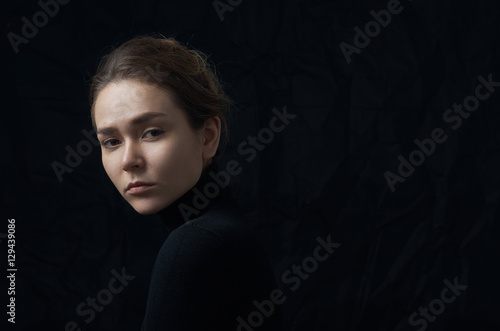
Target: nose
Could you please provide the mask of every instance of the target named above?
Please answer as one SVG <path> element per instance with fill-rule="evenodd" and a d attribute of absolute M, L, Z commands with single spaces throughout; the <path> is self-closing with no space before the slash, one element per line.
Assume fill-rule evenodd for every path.
<path fill-rule="evenodd" d="M 144 167 L 145 162 L 143 154 L 140 147 L 137 143 L 131 142 L 130 141 L 124 144 L 123 153 L 121 163 L 122 169 L 125 171 L 131 171 L 135 169 L 140 169 Z"/>

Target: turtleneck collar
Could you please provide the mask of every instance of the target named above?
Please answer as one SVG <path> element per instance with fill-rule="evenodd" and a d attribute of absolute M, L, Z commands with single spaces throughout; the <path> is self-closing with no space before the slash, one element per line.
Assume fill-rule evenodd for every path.
<path fill-rule="evenodd" d="M 188 191 L 182 196 L 164 209 L 158 212 L 158 214 L 170 232 L 188 221 L 198 218 L 211 208 L 222 200 L 230 195 L 228 186 L 224 187 L 221 179 L 216 179 L 216 175 L 218 171 L 217 163 L 213 162 L 205 168 L 195 186 Z"/>

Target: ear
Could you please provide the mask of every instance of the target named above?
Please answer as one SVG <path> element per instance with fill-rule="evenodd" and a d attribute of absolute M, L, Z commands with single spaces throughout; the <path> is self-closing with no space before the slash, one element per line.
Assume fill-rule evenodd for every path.
<path fill-rule="evenodd" d="M 217 116 L 212 117 L 206 120 L 202 129 L 203 131 L 203 156 L 202 154 L 204 164 L 207 166 L 216 153 L 219 144 L 221 132 L 221 119 Z"/>

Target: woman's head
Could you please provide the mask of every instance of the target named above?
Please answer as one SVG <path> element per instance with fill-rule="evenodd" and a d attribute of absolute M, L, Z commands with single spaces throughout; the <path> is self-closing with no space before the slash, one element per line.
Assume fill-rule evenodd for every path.
<path fill-rule="evenodd" d="M 92 122 L 101 143 L 102 161 L 107 174 L 123 197 L 141 214 L 153 214 L 166 207 L 194 186 L 202 171 L 219 154 L 221 135 L 226 133 L 226 122 L 224 114 L 230 103 L 214 74 L 210 69 L 203 54 L 188 49 L 172 39 L 163 39 L 148 37 L 138 37 L 127 42 L 103 58 L 96 74 L 93 78 L 90 93 Z M 147 185 L 130 188 L 139 182 Z"/>

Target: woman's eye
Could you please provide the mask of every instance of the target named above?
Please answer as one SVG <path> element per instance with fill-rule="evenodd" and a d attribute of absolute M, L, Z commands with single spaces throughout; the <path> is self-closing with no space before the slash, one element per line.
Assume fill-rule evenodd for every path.
<path fill-rule="evenodd" d="M 146 132 L 145 136 L 148 138 L 153 138 L 158 136 L 162 134 L 163 132 L 162 130 L 156 129 L 152 129 L 154 130 L 150 130 Z"/>
<path fill-rule="evenodd" d="M 102 142 L 102 146 L 104 146 L 106 148 L 111 148 L 119 144 L 119 140 L 115 139 L 109 139 Z"/>

